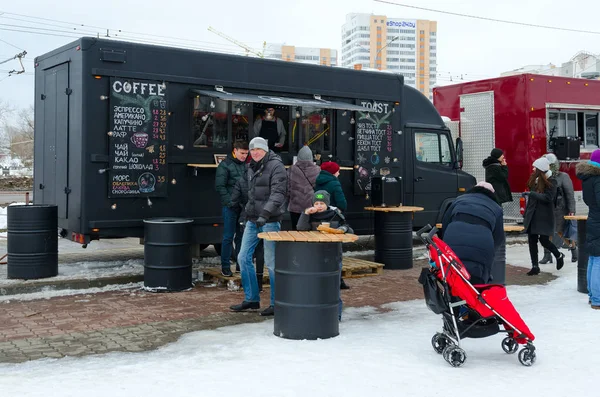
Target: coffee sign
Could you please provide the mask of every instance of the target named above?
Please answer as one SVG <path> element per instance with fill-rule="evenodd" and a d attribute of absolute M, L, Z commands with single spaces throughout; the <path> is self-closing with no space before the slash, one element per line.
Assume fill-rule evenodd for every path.
<path fill-rule="evenodd" d="M 112 77 L 111 82 L 110 103 L 109 174 L 109 197 L 165 197 L 167 193 L 167 165 L 168 115 L 167 88 L 164 83 L 116 78 Z"/>

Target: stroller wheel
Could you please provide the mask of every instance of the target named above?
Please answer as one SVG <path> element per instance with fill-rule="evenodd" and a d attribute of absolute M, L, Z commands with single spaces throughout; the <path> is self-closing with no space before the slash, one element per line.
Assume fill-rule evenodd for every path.
<path fill-rule="evenodd" d="M 440 333 L 436 333 L 432 338 L 431 342 L 434 349 L 438 354 L 442 354 L 447 345 L 451 345 L 452 343 L 444 334 Z"/>
<path fill-rule="evenodd" d="M 505 353 L 509 354 L 513 354 L 517 352 L 518 350 L 518 344 L 513 337 L 507 337 L 503 339 L 501 346 Z"/>
<path fill-rule="evenodd" d="M 463 365 L 467 358 L 466 353 L 463 349 L 457 346 L 453 345 L 448 345 L 444 350 L 442 354 L 444 358 L 448 363 L 454 367 L 459 367 Z"/>
<path fill-rule="evenodd" d="M 536 354 L 534 350 L 527 347 L 526 347 L 520 351 L 518 357 L 519 360 L 522 365 L 527 366 L 531 366 L 535 363 L 536 359 Z"/>

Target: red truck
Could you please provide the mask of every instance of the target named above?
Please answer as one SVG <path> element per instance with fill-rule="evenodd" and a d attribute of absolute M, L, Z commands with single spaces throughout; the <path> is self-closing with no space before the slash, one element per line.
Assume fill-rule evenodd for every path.
<path fill-rule="evenodd" d="M 600 81 L 531 74 L 522 74 L 433 88 L 434 106 L 445 119 L 455 138 L 461 138 L 463 145 L 463 170 L 473 175 L 479 180 L 484 180 L 485 173 L 482 162 L 495 146 L 504 150 L 510 170 L 509 181 L 514 200 L 512 204 L 505 207 L 505 217 L 521 220 L 520 198 L 532 169 L 532 162 L 547 152 L 554 152 L 560 160 L 561 170 L 570 174 L 574 184 L 578 213 L 588 213 L 581 196 L 581 183 L 575 176 L 575 167 L 578 161 L 589 158 L 591 153 L 599 147 L 598 129 L 600 106 Z"/>

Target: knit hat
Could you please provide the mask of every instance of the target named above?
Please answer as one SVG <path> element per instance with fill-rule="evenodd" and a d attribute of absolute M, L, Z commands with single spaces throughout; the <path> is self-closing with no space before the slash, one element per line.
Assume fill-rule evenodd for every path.
<path fill-rule="evenodd" d="M 502 150 L 498 148 L 493 148 L 490 154 L 490 156 L 496 159 L 498 159 L 504 154 Z"/>
<path fill-rule="evenodd" d="M 556 155 L 552 153 L 547 154 L 543 156 L 548 160 L 550 169 L 553 173 L 555 173 L 559 171 L 560 165 L 558 159 Z"/>
<path fill-rule="evenodd" d="M 340 168 L 338 164 L 334 162 L 330 161 L 326 161 L 328 162 L 323 162 L 321 165 L 321 170 L 327 171 L 328 172 L 332 174 L 334 174 L 338 172 Z"/>
<path fill-rule="evenodd" d="M 260 137 L 256 137 L 251 140 L 249 144 L 249 148 L 250 150 L 255 149 L 261 149 L 265 151 L 265 152 L 269 152 L 269 149 L 267 141 L 264 138 Z"/>
<path fill-rule="evenodd" d="M 329 207 L 330 203 L 330 195 L 327 191 L 323 190 L 319 190 L 314 193 L 312 202 L 313 204 L 318 201 L 323 202 Z"/>
<path fill-rule="evenodd" d="M 309 146 L 303 146 L 298 153 L 297 159 L 300 160 L 305 160 L 312 161 L 313 159 L 313 155 L 311 150 Z"/>
<path fill-rule="evenodd" d="M 539 170 L 543 172 L 545 172 L 549 171 L 549 168 L 550 164 L 547 158 L 541 157 L 543 158 L 539 158 L 533 162 L 533 166 Z"/>
<path fill-rule="evenodd" d="M 556 155 L 552 153 L 549 153 L 543 156 L 548 160 L 548 162 L 551 164 L 558 163 L 558 159 Z"/>
<path fill-rule="evenodd" d="M 600 164 L 600 149 L 596 149 L 591 155 L 590 160 L 591 161 Z"/>
<path fill-rule="evenodd" d="M 493 187 L 490 183 L 483 181 L 482 181 L 478 183 L 477 182 L 476 187 L 481 187 L 486 189 L 493 193 L 495 193 L 495 191 Z"/>

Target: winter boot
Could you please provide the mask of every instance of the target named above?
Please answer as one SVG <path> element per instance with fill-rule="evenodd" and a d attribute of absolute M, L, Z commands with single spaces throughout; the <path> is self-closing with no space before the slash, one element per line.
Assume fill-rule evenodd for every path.
<path fill-rule="evenodd" d="M 533 266 L 531 270 L 527 273 L 528 276 L 532 276 L 537 275 L 540 273 L 540 269 L 539 266 L 535 265 L 537 266 Z"/>
<path fill-rule="evenodd" d="M 263 290 L 263 273 L 257 273 L 256 276 L 257 276 L 257 280 L 259 292 L 262 292 Z"/>
<path fill-rule="evenodd" d="M 556 269 L 559 270 L 561 270 L 564 265 L 564 259 L 565 255 L 563 253 L 559 253 L 561 254 L 557 257 Z"/>
<path fill-rule="evenodd" d="M 571 262 L 574 263 L 578 261 L 578 250 L 576 246 L 570 248 L 571 254 Z"/>
<path fill-rule="evenodd" d="M 542 259 L 542 260 L 539 261 L 539 265 L 540 264 L 554 263 L 553 262 L 552 256 L 550 251 L 544 248 L 544 255 Z"/>

